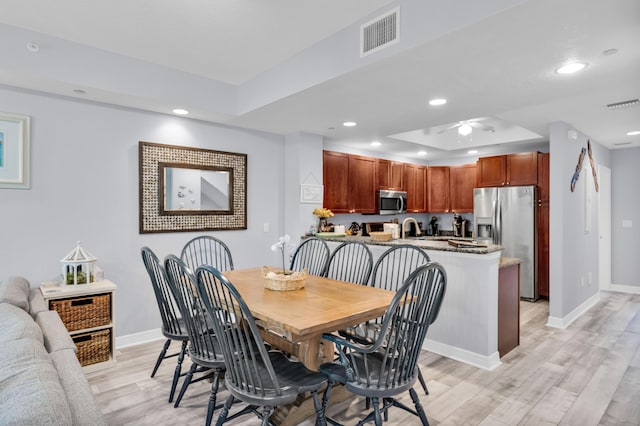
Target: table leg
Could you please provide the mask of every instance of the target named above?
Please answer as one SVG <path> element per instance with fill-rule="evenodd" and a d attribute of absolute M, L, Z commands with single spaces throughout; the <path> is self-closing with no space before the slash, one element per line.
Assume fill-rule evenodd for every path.
<path fill-rule="evenodd" d="M 317 336 L 300 342 L 298 357 L 303 364 L 312 371 L 319 371 L 319 366 L 323 363 L 333 361 L 335 348 L 333 342 L 323 340 L 321 336 Z"/>

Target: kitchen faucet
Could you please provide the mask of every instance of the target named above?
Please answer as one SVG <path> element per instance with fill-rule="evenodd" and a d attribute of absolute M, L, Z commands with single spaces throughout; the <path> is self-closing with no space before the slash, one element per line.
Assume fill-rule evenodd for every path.
<path fill-rule="evenodd" d="M 421 231 L 417 222 L 413 217 L 408 217 L 402 221 L 402 239 L 405 239 L 406 233 L 406 226 L 407 222 L 413 222 L 415 226 L 416 230 L 416 236 L 421 236 Z"/>

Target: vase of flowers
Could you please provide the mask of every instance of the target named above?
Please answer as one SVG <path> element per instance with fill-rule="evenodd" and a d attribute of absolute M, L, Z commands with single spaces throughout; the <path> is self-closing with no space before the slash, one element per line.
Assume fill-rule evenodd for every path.
<path fill-rule="evenodd" d="M 289 235 L 285 235 L 270 247 L 273 252 L 281 250 L 282 260 L 282 268 L 280 269 L 263 266 L 263 275 L 265 284 L 265 288 L 272 290 L 285 291 L 303 289 L 307 278 L 308 272 L 306 268 L 302 271 L 293 271 L 286 269 L 286 255 L 292 249 Z"/>
<path fill-rule="evenodd" d="M 314 215 L 319 218 L 318 232 L 325 232 L 329 230 L 327 219 L 335 215 L 330 209 L 324 208 L 317 208 L 312 211 Z"/>

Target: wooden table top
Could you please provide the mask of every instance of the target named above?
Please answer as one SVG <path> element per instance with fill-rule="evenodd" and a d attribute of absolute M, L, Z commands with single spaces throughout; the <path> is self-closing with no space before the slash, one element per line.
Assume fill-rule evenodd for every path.
<path fill-rule="evenodd" d="M 273 291 L 265 288 L 261 267 L 241 270 L 227 271 L 223 273 L 239 291 L 255 318 L 266 324 L 271 329 L 284 331 L 294 341 L 352 326 L 383 315 L 396 293 L 379 289 L 316 276 L 309 276 L 303 289 L 292 291 Z"/>

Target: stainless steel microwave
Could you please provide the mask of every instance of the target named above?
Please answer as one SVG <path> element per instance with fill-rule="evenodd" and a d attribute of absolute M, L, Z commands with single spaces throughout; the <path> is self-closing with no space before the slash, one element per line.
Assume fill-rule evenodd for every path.
<path fill-rule="evenodd" d="M 407 203 L 407 191 L 381 190 L 377 192 L 377 198 L 378 214 L 383 215 L 406 213 Z"/>

